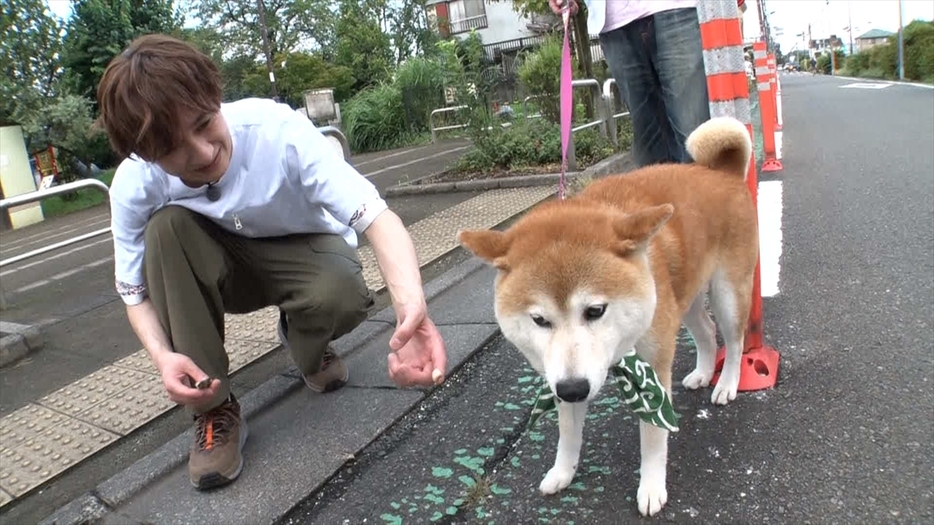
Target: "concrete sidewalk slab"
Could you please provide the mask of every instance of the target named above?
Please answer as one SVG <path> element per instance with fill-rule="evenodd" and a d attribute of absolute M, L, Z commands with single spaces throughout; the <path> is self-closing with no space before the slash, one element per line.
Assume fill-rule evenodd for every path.
<path fill-rule="evenodd" d="M 397 389 L 388 378 L 386 360 L 388 340 L 395 325 L 391 305 L 334 344 L 347 360 L 351 371 L 350 385 L 340 391 L 324 395 L 314 394 L 301 386 L 301 380 L 292 368 L 242 397 L 241 404 L 251 433 L 245 449 L 245 467 L 238 482 L 207 494 L 196 491 L 187 480 L 187 456 L 192 430 L 186 431 L 150 455 L 47 517 L 42 523 L 61 525 L 100 520 L 104 523 L 202 523 L 206 520 L 221 523 L 269 523 L 283 516 L 298 503 L 325 483 L 339 468 L 424 399 L 424 389 Z M 491 289 L 494 272 L 473 258 L 458 265 L 426 286 L 430 313 L 440 319 L 455 319 L 454 315 L 480 320 L 491 305 L 486 294 L 469 292 Z M 446 340 L 449 375 L 497 333 L 497 327 L 490 323 L 450 323 L 439 326 Z"/>

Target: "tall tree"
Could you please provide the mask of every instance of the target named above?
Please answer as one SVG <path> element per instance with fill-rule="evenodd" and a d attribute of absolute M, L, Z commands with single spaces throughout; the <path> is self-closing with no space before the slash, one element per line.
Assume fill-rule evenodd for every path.
<path fill-rule="evenodd" d="M 0 49 L 3 57 L 2 68 L 3 74 L 0 78 L 0 100 L 5 101 L 0 106 L 0 123 L 18 122 L 31 112 L 37 111 L 44 99 L 54 95 L 63 71 L 59 59 L 61 48 L 61 23 L 47 11 L 45 0 L 6 0 L 0 13 Z"/>
<path fill-rule="evenodd" d="M 64 50 L 62 57 L 67 82 L 72 92 L 96 101 L 96 89 L 104 70 L 112 58 L 118 54 L 137 36 L 150 33 L 165 33 L 179 36 L 184 20 L 180 11 L 174 7 L 172 0 L 73 0 L 73 12 L 64 41 Z"/>
<path fill-rule="evenodd" d="M 337 44 L 334 62 L 351 70 L 356 78 L 353 91 L 358 91 L 368 86 L 377 84 L 388 79 L 394 64 L 390 37 L 383 30 L 380 18 L 384 0 L 370 0 L 361 3 L 356 0 L 341 0 L 340 17 L 336 28 Z"/>
<path fill-rule="evenodd" d="M 426 0 L 400 0 L 400 4 L 391 12 L 390 34 L 397 64 L 412 56 L 431 54 L 436 52 L 436 43 L 438 39 L 436 32 L 429 27 L 425 6 Z"/>
<path fill-rule="evenodd" d="M 272 56 L 303 50 L 319 50 L 326 54 L 333 48 L 336 22 L 336 0 L 264 0 L 265 21 Z M 216 28 L 223 36 L 229 56 L 263 56 L 261 31 L 256 0 L 204 0 L 196 4 L 194 11 L 197 17 L 203 24 Z"/>

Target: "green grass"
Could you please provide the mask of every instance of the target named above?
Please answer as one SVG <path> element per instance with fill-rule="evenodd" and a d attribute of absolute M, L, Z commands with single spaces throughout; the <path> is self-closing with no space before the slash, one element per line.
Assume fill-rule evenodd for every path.
<path fill-rule="evenodd" d="M 47 218 L 62 216 L 99 205 L 106 201 L 106 195 L 95 189 L 87 188 L 71 194 L 53 197 L 41 201 L 43 216 Z M 115 169 L 109 169 L 101 173 L 97 178 L 109 186 L 110 186 L 115 173 Z"/>

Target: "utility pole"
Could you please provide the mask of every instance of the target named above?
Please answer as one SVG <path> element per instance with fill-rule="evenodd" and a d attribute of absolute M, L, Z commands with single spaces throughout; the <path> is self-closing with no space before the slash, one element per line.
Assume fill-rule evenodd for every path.
<path fill-rule="evenodd" d="M 903 7 L 902 0 L 898 1 L 899 12 L 898 49 L 899 80 L 904 81 L 904 47 L 903 24 Z"/>
<path fill-rule="evenodd" d="M 848 56 L 852 55 L 854 54 L 853 39 L 852 33 L 853 29 L 852 23 L 851 8 L 851 4 L 852 0 L 848 0 L 848 20 L 849 42 L 849 49 Z"/>
<path fill-rule="evenodd" d="M 273 98 L 277 103 L 279 100 L 276 84 L 273 63 L 273 59 L 271 53 L 265 16 L 264 0 L 257 0 L 258 13 L 259 21 L 261 28 L 264 50 L 269 77 L 271 84 L 271 90 Z"/>

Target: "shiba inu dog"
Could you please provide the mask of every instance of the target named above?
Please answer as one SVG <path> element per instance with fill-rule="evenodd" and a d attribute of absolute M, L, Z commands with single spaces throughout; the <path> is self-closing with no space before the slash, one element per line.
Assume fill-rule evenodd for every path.
<path fill-rule="evenodd" d="M 709 386 L 715 370 L 717 328 L 705 309 L 706 293 L 727 347 L 723 368 L 710 400 L 722 406 L 736 397 L 759 243 L 756 210 L 745 181 L 752 145 L 747 128 L 735 118 L 713 118 L 694 130 L 685 143 L 695 163 L 648 166 L 627 174 L 600 179 L 570 198 L 540 203 L 505 231 L 487 230 L 459 232 L 459 243 L 497 269 L 494 311 L 502 332 L 541 374 L 558 400 L 559 437 L 555 462 L 539 486 L 544 495 L 559 492 L 570 484 L 578 466 L 586 410 L 606 381 L 608 369 L 633 349 L 654 368 L 669 395 L 676 340 L 682 321 L 697 343 L 696 368 L 681 380 L 684 387 L 692 389 Z M 641 515 L 655 515 L 667 502 L 668 430 L 640 421 L 641 475 L 636 498 Z"/>

